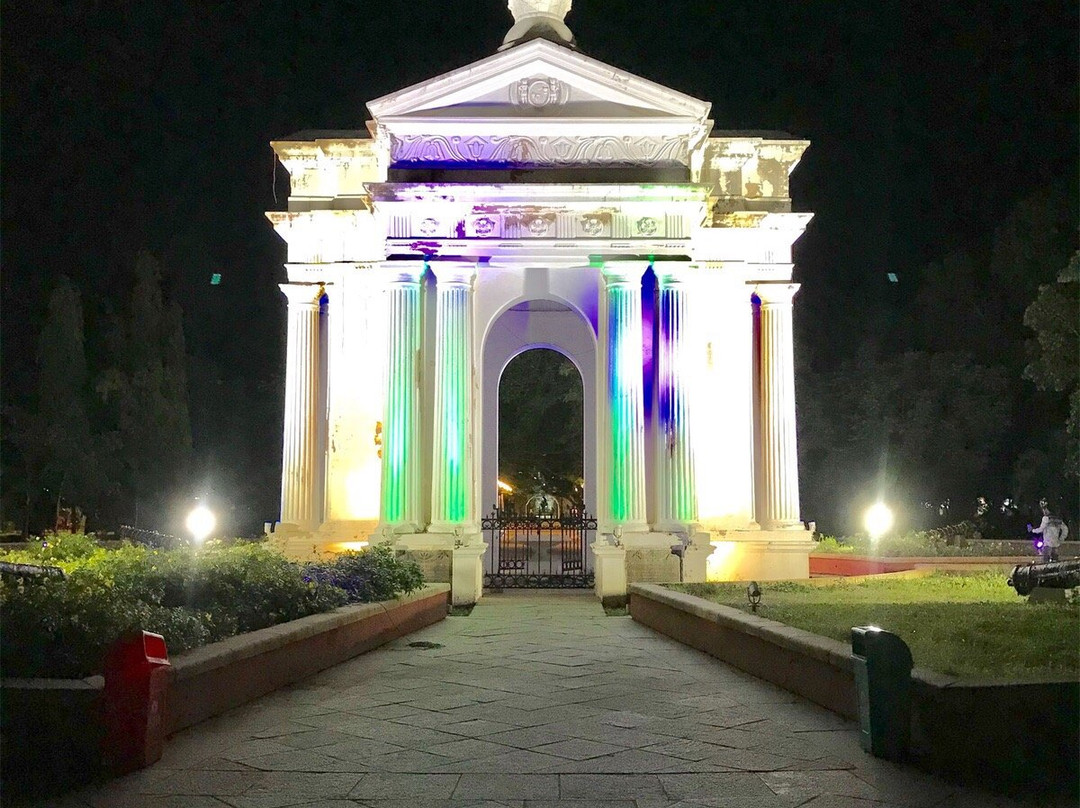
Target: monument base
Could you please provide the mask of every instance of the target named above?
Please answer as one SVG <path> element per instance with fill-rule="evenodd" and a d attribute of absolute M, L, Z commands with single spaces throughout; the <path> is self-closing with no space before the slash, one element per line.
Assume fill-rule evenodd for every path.
<path fill-rule="evenodd" d="M 809 579 L 809 556 L 814 546 L 813 533 L 800 527 L 791 529 L 775 530 L 736 530 L 711 533 L 709 543 L 713 549 L 707 560 L 706 580 L 712 582 L 727 581 Z"/>

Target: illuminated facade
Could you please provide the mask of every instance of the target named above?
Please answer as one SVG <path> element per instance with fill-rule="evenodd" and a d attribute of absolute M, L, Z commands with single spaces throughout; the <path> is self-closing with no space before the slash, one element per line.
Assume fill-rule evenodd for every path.
<path fill-rule="evenodd" d="M 293 555 L 387 540 L 415 555 L 432 579 L 452 582 L 455 603 L 481 596 L 482 512 L 497 500 L 497 390 L 501 372 L 514 356 L 532 347 L 554 348 L 574 361 L 585 385 L 585 501 L 600 523 L 592 558 L 599 595 L 624 592 L 627 580 L 806 577 L 810 541 L 799 515 L 792 346 L 792 243 L 803 233 L 811 214 L 792 212 L 787 181 L 808 143 L 783 136 L 714 131 L 709 105 L 578 53 L 563 22 L 570 1 L 513 0 L 514 25 L 498 54 L 371 102 L 367 131 L 299 134 L 272 146 L 292 179 L 288 210 L 267 215 L 288 246 L 288 338 L 281 519 L 274 536 Z M 670 551 L 677 542 L 686 546 L 681 559 Z"/>

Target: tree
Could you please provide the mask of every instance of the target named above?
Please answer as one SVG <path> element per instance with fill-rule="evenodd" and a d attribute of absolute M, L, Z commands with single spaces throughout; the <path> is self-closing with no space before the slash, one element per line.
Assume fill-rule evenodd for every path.
<path fill-rule="evenodd" d="M 516 488 L 535 493 L 541 490 L 582 504 L 580 482 L 583 476 L 583 387 L 577 368 L 566 358 L 551 350 L 530 350 L 516 357 L 503 372 L 499 389 L 499 473 L 509 478 Z"/>
<path fill-rule="evenodd" d="M 43 493 L 50 503 L 49 516 L 44 516 L 45 524 L 51 527 L 64 503 L 82 508 L 93 507 L 104 486 L 88 405 L 88 375 L 84 341 L 83 313 L 80 294 L 67 277 L 61 276 L 50 293 L 45 320 L 38 340 L 36 391 L 30 405 L 8 412 L 15 443 L 23 460 L 26 511 L 24 527 L 28 529 L 33 505 Z"/>
<path fill-rule="evenodd" d="M 1064 471 L 1066 476 L 1076 479 L 1080 473 L 1080 328 L 1080 251 L 1077 251 L 1059 275 L 1056 282 L 1040 286 L 1037 297 L 1025 310 L 1023 323 L 1037 335 L 1028 345 L 1030 360 L 1024 370 L 1024 377 L 1034 382 L 1039 389 L 1066 393 L 1069 400 L 1069 413 L 1065 427 L 1067 447 Z"/>
<path fill-rule="evenodd" d="M 135 500 L 135 515 L 149 507 L 153 513 L 140 521 L 157 528 L 165 527 L 168 517 L 162 510 L 169 498 L 174 495 L 188 469 L 192 447 L 187 398 L 186 361 L 181 311 L 177 303 L 167 304 L 162 297 L 160 265 L 151 254 L 142 251 L 135 262 L 135 277 L 127 316 L 116 323 L 112 344 L 112 365 L 103 375 L 98 387 L 102 397 L 114 410 L 127 491 Z"/>
<path fill-rule="evenodd" d="M 828 531 L 857 531 L 862 508 L 881 495 L 902 508 L 910 525 L 922 522 L 924 503 L 930 503 L 935 518 L 942 503 L 951 502 L 953 521 L 971 516 L 963 509 L 989 486 L 984 475 L 1008 425 L 1008 406 L 1003 395 L 1006 381 L 1003 369 L 978 365 L 968 354 L 911 352 L 883 358 L 864 355 L 835 372 L 817 375 L 800 382 L 800 447 L 804 513 Z"/>

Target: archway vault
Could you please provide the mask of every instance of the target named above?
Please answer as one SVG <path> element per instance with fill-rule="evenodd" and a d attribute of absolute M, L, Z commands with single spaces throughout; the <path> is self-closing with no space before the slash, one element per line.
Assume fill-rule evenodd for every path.
<path fill-rule="evenodd" d="M 484 337 L 481 352 L 481 421 L 479 433 L 481 440 L 481 459 L 478 486 L 485 507 L 497 500 L 498 454 L 498 408 L 499 384 L 503 371 L 514 358 L 528 350 L 542 348 L 554 350 L 569 359 L 580 373 L 583 390 L 583 469 L 586 482 L 584 497 L 587 512 L 596 513 L 597 438 L 597 343 L 593 326 L 578 309 L 572 308 L 563 300 L 550 297 L 511 301 L 492 321 Z"/>

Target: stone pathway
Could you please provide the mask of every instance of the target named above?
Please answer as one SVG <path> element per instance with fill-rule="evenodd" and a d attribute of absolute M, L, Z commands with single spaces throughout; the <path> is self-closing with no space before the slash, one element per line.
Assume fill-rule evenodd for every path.
<path fill-rule="evenodd" d="M 990 808 L 1016 805 L 1008 800 L 959 788 L 921 773 L 872 758 L 860 749 L 854 724 L 623 618 L 606 617 L 590 591 L 486 595 L 469 617 L 455 617 L 172 737 L 161 762 L 149 769 L 49 804 L 58 808 L 223 808 L 476 806 L 646 808 L 721 806 L 728 808 L 886 808 Z M 410 647 L 415 642 L 435 643 L 438 647 Z"/>

